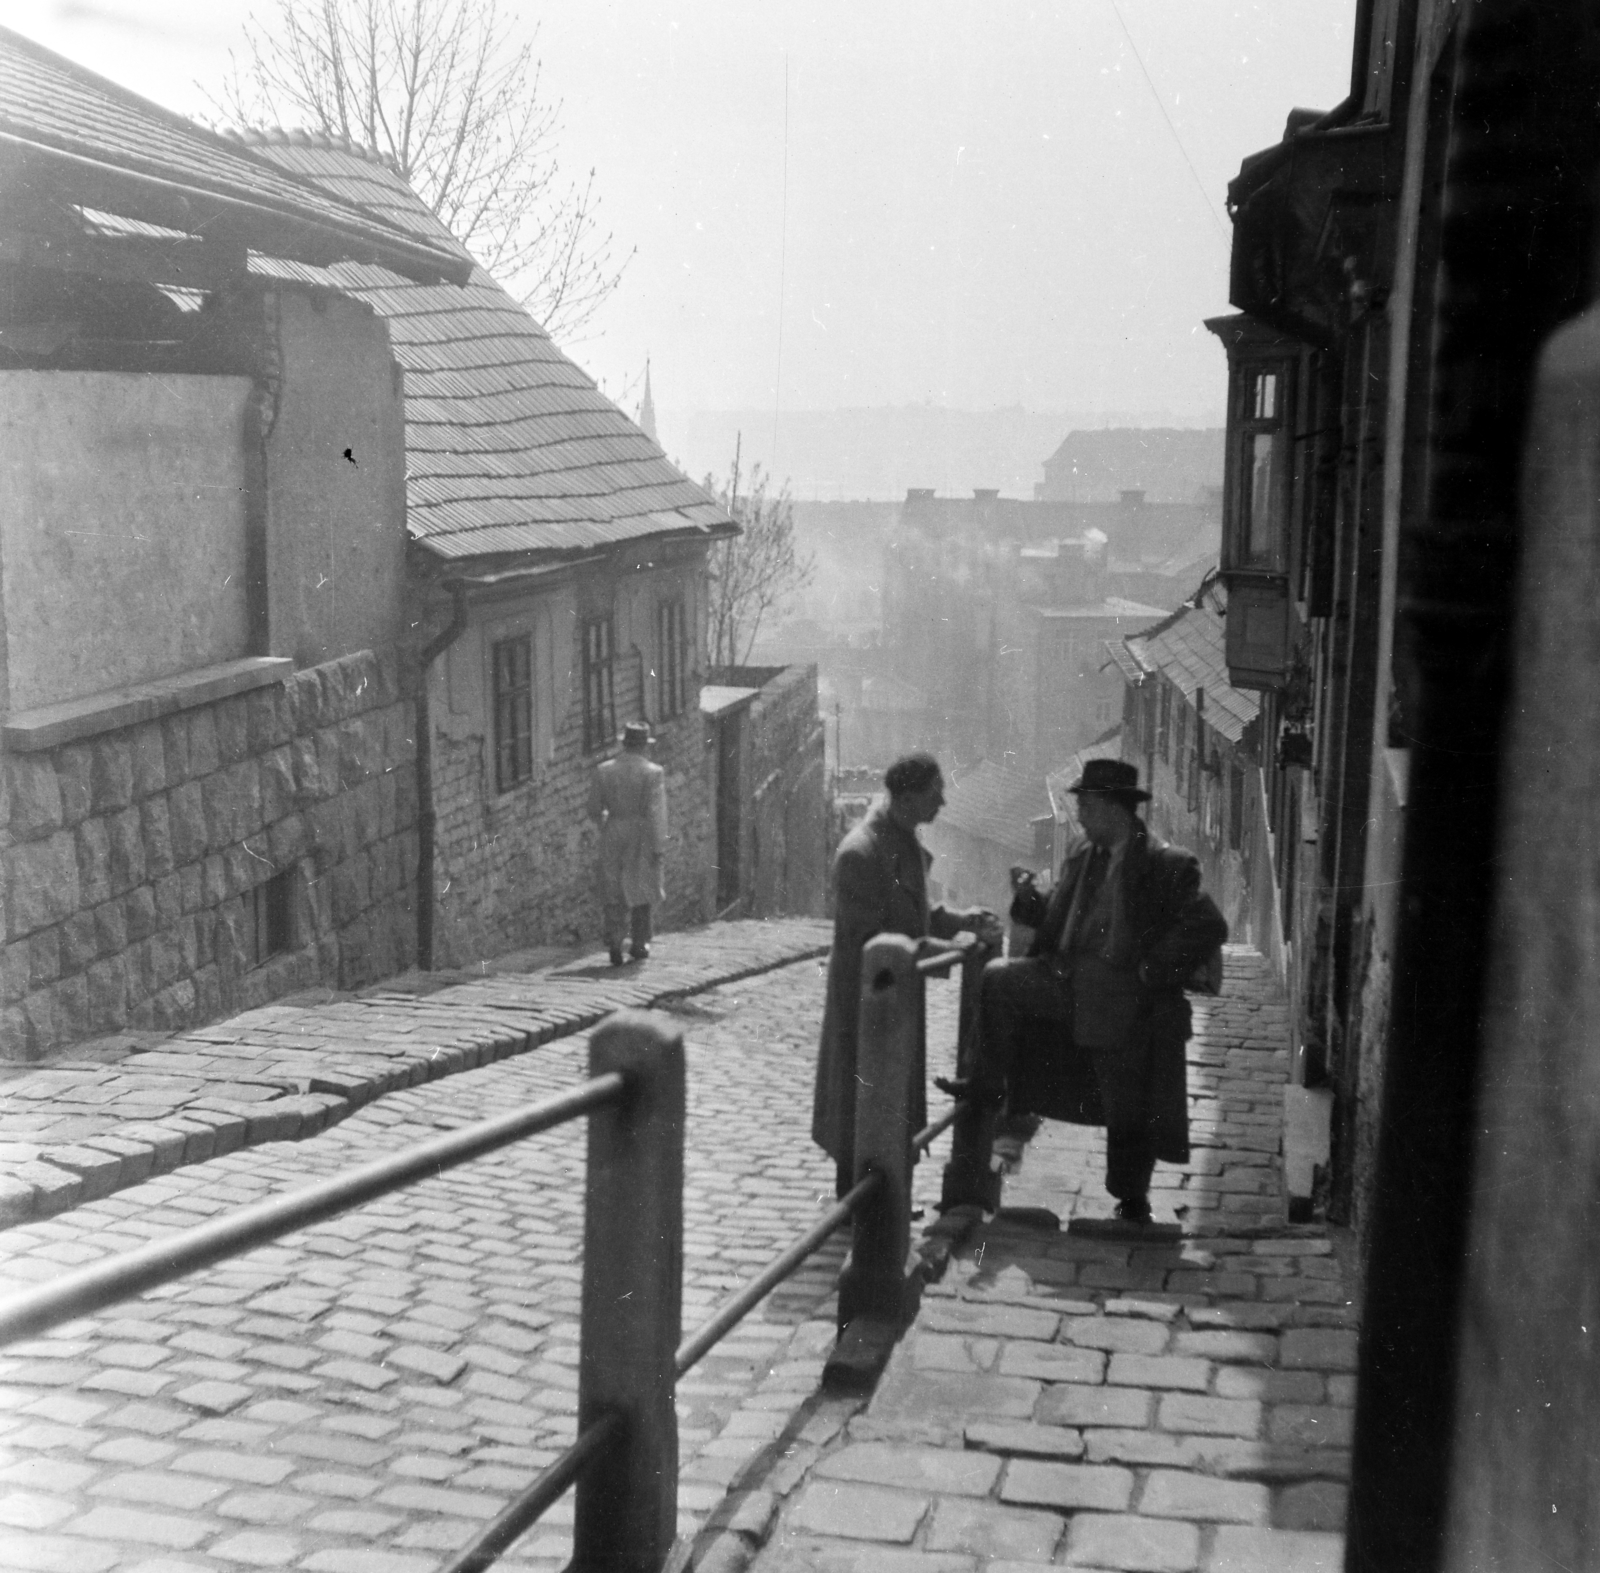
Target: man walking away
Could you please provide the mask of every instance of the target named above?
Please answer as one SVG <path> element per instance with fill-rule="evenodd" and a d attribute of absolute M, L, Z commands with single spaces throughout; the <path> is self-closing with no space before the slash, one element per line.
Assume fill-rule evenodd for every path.
<path fill-rule="evenodd" d="M 989 963 L 982 982 L 978 1047 L 967 1082 L 957 1089 L 973 1100 L 955 1128 L 941 1206 L 989 1204 L 990 1152 L 997 1110 L 1009 1095 L 1010 1110 L 1107 1128 L 1107 1189 L 1118 1201 L 1116 1216 L 1134 1226 L 1150 1222 L 1149 1186 L 1156 1160 L 1182 1164 L 1189 1159 L 1185 1049 L 1192 1021 L 1184 986 L 1213 960 L 1227 934 L 1226 922 L 1201 888 L 1198 859 L 1151 836 L 1137 812 L 1150 793 L 1139 789 L 1137 768 L 1118 760 L 1092 760 L 1072 788 L 1086 840 L 1070 852 L 1048 901 L 1027 878 L 1020 880 L 1010 916 L 1037 930 L 1027 956 Z"/>
<path fill-rule="evenodd" d="M 652 739 L 648 723 L 628 722 L 621 735 L 622 753 L 601 763 L 590 782 L 588 816 L 599 823 L 600 880 L 605 938 L 612 966 L 623 964 L 624 927 L 629 930 L 632 960 L 646 959 L 652 934 L 652 903 L 663 899 L 662 866 L 667 833 L 664 770 L 645 756 Z"/>
<path fill-rule="evenodd" d="M 997 951 L 1003 938 L 996 915 L 984 908 L 956 910 L 929 906 L 925 881 L 932 858 L 916 835 L 917 826 L 933 821 L 944 802 L 944 783 L 937 761 L 927 753 L 913 753 L 894 762 L 884 777 L 887 794 L 843 840 L 834 858 L 835 924 L 817 1070 L 812 1131 L 814 1141 L 835 1159 L 840 1196 L 854 1184 L 854 1143 L 862 948 L 868 940 L 881 933 L 898 933 L 914 939 L 948 939 L 966 929 Z M 909 1113 L 909 1130 L 916 1131 L 926 1122 L 924 1074 L 920 1069 L 913 1079 L 915 1106 Z"/>

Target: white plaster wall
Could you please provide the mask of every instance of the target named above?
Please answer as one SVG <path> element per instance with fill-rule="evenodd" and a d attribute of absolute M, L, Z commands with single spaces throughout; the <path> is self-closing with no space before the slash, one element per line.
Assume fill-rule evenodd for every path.
<path fill-rule="evenodd" d="M 245 655 L 248 635 L 242 428 L 250 381 L 243 377 L 86 372 L 0 371 L 0 545 L 11 709 L 21 711 Z"/>

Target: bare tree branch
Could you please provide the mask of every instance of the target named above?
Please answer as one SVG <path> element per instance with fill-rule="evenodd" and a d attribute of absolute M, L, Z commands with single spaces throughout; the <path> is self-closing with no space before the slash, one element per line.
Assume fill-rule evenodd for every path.
<path fill-rule="evenodd" d="M 786 484 L 774 495 L 769 495 L 769 480 L 758 464 L 752 468 L 746 493 L 740 495 L 742 444 L 738 444 L 727 483 L 707 476 L 705 482 L 744 531 L 739 537 L 718 542 L 711 551 L 709 583 L 709 637 L 714 666 L 747 665 L 765 616 L 811 582 L 815 569 L 814 557 L 798 552 L 794 534 L 793 501 Z"/>
<path fill-rule="evenodd" d="M 433 212 L 557 339 L 571 343 L 617 286 L 629 257 L 614 261 L 614 237 L 600 225 L 593 169 L 579 182 L 565 178 L 558 157 L 561 104 L 542 95 L 540 68 L 531 40 L 518 45 L 495 0 L 260 0 L 212 110 L 221 123 L 298 127 L 358 141 L 388 156 Z"/>

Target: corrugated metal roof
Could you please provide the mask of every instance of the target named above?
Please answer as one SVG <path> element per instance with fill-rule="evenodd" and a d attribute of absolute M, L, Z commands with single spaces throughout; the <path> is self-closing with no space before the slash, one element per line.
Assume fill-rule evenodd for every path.
<path fill-rule="evenodd" d="M 1254 693 L 1233 688 L 1229 682 L 1225 654 L 1225 600 L 1221 585 L 1211 584 L 1197 596 L 1199 604 L 1187 603 L 1154 627 L 1124 640 L 1132 659 L 1146 672 L 1158 672 L 1170 680 L 1191 704 L 1197 690 L 1204 690 L 1203 720 L 1228 741 L 1238 742 L 1259 713 L 1259 702 Z"/>
<path fill-rule="evenodd" d="M 596 388 L 592 380 L 559 350 L 541 326 L 480 267 L 464 290 L 415 284 L 379 268 L 342 264 L 325 270 L 293 269 L 295 276 L 332 284 L 369 304 L 388 322 L 395 357 L 405 370 L 408 520 L 413 539 L 443 560 L 514 553 L 593 550 L 662 534 L 721 535 L 735 527 L 715 499 L 671 464 L 657 444 Z M 391 167 L 362 153 L 312 141 L 267 138 L 258 143 L 260 154 L 419 237 L 464 250 Z M 279 274 L 281 266 L 263 260 L 261 270 Z"/>
<path fill-rule="evenodd" d="M 244 147 L 144 99 L 13 32 L 0 27 L 0 167 L 24 188 L 45 189 L 65 200 L 187 233 L 224 235 L 282 256 L 321 263 L 354 258 L 376 261 L 429 280 L 467 277 L 460 250 L 386 222 L 384 214 L 365 212 L 258 157 Z"/>

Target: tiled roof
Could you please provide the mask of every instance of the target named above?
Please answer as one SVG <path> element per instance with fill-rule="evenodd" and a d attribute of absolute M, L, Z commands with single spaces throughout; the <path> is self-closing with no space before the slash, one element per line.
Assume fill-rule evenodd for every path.
<path fill-rule="evenodd" d="M 559 350 L 542 327 L 479 266 L 464 289 L 415 284 L 381 268 L 346 263 L 324 270 L 263 264 L 268 271 L 332 284 L 372 306 L 388 323 L 394 355 L 405 370 L 408 521 L 413 538 L 438 558 L 456 560 L 526 552 L 576 552 L 653 536 L 727 534 L 735 528 L 719 504 L 672 465 L 655 442 L 598 391 L 591 379 Z M 263 156 L 396 227 L 468 255 L 388 164 L 348 146 L 280 134 L 256 141 Z"/>
<path fill-rule="evenodd" d="M 1237 742 L 1260 711 L 1255 694 L 1233 688 L 1229 683 L 1225 655 L 1225 600 L 1220 584 L 1207 585 L 1197 597 L 1198 604 L 1187 603 L 1144 632 L 1128 636 L 1122 643 L 1143 674 L 1157 672 L 1169 679 L 1192 704 L 1196 691 L 1204 689 L 1203 720 L 1227 740 Z"/>
<path fill-rule="evenodd" d="M 383 263 L 403 274 L 431 280 L 467 277 L 459 249 L 398 229 L 277 168 L 240 145 L 144 99 L 8 30 L 0 27 L 0 176 L 17 187 L 188 233 L 217 236 L 275 255 L 326 264 L 350 258 Z"/>
<path fill-rule="evenodd" d="M 1047 620 L 1081 619 L 1097 619 L 1108 620 L 1128 618 L 1149 619 L 1160 618 L 1163 614 L 1161 609 L 1119 597 L 1110 597 L 1101 602 L 1065 608 L 1043 607 L 1037 608 L 1039 615 Z"/>
<path fill-rule="evenodd" d="M 981 761 L 949 785 L 940 818 L 951 828 L 996 844 L 1020 856 L 1031 857 L 1034 847 L 1031 820 L 1051 813 L 1051 804 L 1042 779 L 1020 774 L 990 761 Z"/>

